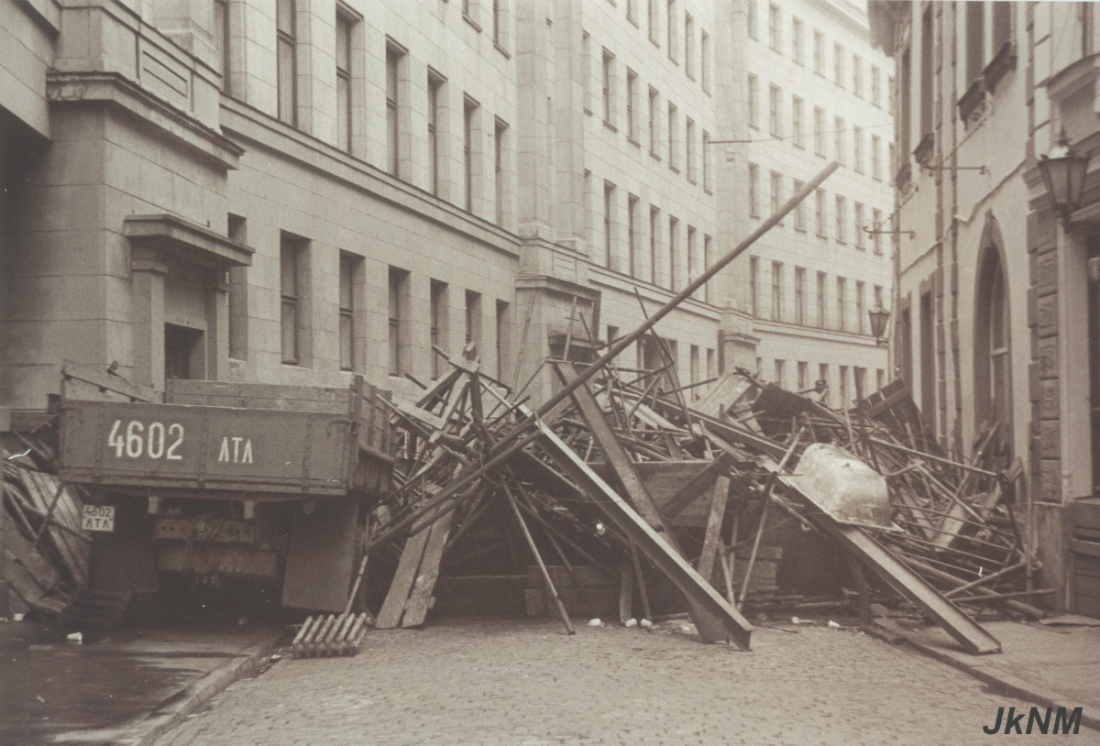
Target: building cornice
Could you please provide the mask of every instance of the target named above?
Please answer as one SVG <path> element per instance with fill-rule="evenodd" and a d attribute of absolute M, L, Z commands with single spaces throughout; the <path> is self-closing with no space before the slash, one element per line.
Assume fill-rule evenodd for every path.
<path fill-rule="evenodd" d="M 47 72 L 47 98 L 53 106 L 65 106 L 90 103 L 103 104 L 137 117 L 203 159 L 225 170 L 237 168 L 239 158 L 245 151 L 230 139 L 199 122 L 119 73 L 109 72 L 54 72 Z"/>
<path fill-rule="evenodd" d="M 234 266 L 251 266 L 254 250 L 231 240 L 208 228 L 171 214 L 152 214 L 148 215 L 129 215 L 125 217 L 123 232 L 133 247 L 153 249 L 164 255 L 177 257 L 189 263 L 220 269 L 227 269 Z"/>

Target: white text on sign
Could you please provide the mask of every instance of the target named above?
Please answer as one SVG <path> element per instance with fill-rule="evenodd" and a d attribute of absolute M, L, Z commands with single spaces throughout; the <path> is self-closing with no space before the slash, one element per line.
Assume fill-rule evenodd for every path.
<path fill-rule="evenodd" d="M 183 456 L 176 452 L 184 440 L 184 427 L 176 422 L 166 426 L 160 422 L 152 422 L 147 425 L 137 420 L 132 420 L 123 429 L 121 420 L 115 420 L 108 437 L 107 444 L 109 448 L 114 448 L 116 457 L 139 458 L 143 456 L 153 459 L 182 460 Z"/>
<path fill-rule="evenodd" d="M 252 443 L 251 438 L 232 436 L 224 436 L 221 445 L 219 453 L 218 462 L 249 464 L 253 463 Z"/>

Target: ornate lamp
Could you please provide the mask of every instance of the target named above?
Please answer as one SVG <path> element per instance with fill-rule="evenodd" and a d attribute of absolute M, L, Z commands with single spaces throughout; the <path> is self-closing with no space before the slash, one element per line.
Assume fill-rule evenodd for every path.
<path fill-rule="evenodd" d="M 1038 165 L 1053 206 L 1061 215 L 1064 223 L 1068 222 L 1070 214 L 1081 204 L 1089 161 L 1088 155 L 1082 155 L 1070 148 L 1064 128 L 1053 150 L 1040 158 Z"/>
<path fill-rule="evenodd" d="M 886 329 L 890 316 L 890 312 L 885 309 L 880 304 L 868 311 L 870 321 L 871 331 L 876 339 L 876 343 L 881 346 L 889 343 L 885 337 Z"/>

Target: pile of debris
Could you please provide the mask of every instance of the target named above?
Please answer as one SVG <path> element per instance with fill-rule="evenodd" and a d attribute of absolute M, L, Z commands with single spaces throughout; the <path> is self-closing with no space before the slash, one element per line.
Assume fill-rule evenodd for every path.
<path fill-rule="evenodd" d="M 8 433 L 0 447 L 3 469 L 2 489 L 5 515 L 1 516 L 4 575 L 17 599 L 14 604 L 17 613 L 31 610 L 54 615 L 65 615 L 88 583 L 91 536 L 82 526 L 83 498 L 80 488 L 62 483 L 56 475 L 55 457 L 49 429 L 39 435 Z"/>
<path fill-rule="evenodd" d="M 791 393 L 740 370 L 719 376 L 702 399 L 676 380 L 674 357 L 649 324 L 630 337 L 648 333 L 665 360 L 659 369 L 630 369 L 609 364 L 625 345 L 620 339 L 601 360 L 584 364 L 547 360 L 562 388 L 535 413 L 526 406 L 523 394 L 488 376 L 471 359 L 449 360 L 452 369 L 415 401 L 389 404 L 400 439 L 396 489 L 375 511 L 368 551 L 404 539 L 375 626 L 420 626 L 435 603 L 436 587 L 449 607 L 462 606 L 458 593 L 477 593 L 475 577 L 453 572 L 505 549 L 519 565 L 526 553 L 536 562 L 522 589 L 529 614 L 554 610 L 571 633 L 570 614 L 608 615 L 617 594 L 620 622 L 636 620 L 635 594 L 641 602 L 643 619 L 654 619 L 655 597 L 681 595 L 702 639 L 748 646 L 752 627 L 741 612 L 781 609 L 805 610 L 849 605 L 848 598 L 785 593 L 774 583 L 774 572 L 762 579 L 758 569 L 779 559 L 761 543 L 773 508 L 806 529 L 830 536 L 845 554 L 864 622 L 870 623 L 871 598 L 902 600 L 940 624 L 971 653 L 998 651 L 1001 645 L 956 604 L 1034 617 L 1043 612 L 1019 600 L 1037 593 L 1024 586 L 1030 565 L 1008 495 L 1021 470 L 1019 463 L 995 472 L 997 427 L 985 430 L 969 460 L 948 457 L 928 434 L 904 386 L 897 381 L 848 410 L 831 410 L 815 397 Z M 872 570 L 878 580 L 869 583 L 863 570 Z M 592 339 L 587 350 L 605 347 Z"/>

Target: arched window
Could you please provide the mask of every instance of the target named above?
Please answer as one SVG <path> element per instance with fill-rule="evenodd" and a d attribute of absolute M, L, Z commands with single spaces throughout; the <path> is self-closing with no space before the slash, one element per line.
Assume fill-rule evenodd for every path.
<path fill-rule="evenodd" d="M 1011 330 L 1009 318 L 1007 283 L 1003 258 L 1003 242 L 995 219 L 989 216 L 978 256 L 974 322 L 974 385 L 975 431 L 985 423 L 999 422 L 1001 426 L 1001 441 L 1011 451 L 1012 412 L 1011 379 Z"/>

